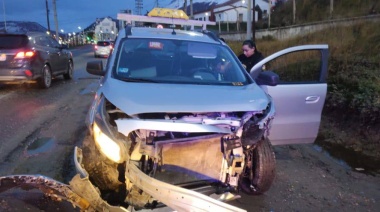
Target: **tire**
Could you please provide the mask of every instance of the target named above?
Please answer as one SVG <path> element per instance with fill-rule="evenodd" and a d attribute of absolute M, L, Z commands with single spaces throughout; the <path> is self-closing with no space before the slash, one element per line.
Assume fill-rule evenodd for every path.
<path fill-rule="evenodd" d="M 95 142 L 89 134 L 84 140 L 83 151 L 83 164 L 85 168 L 89 175 L 91 182 L 102 191 L 117 191 L 122 184 L 118 179 L 119 173 L 117 167 L 118 164 L 114 163 L 101 154 L 95 146 Z"/>
<path fill-rule="evenodd" d="M 73 63 L 70 59 L 67 66 L 67 72 L 63 75 L 64 77 L 64 79 L 69 80 L 73 78 L 73 67 L 74 69 L 73 64 Z"/>
<path fill-rule="evenodd" d="M 240 178 L 239 182 L 239 186 L 242 191 L 250 195 L 259 195 L 269 190 L 275 177 L 275 157 L 273 149 L 268 139 L 263 139 L 257 144 L 256 148 L 252 149 L 246 151 L 245 155 L 246 157 L 245 162 L 246 166 Z"/>
<path fill-rule="evenodd" d="M 42 77 L 39 78 L 37 82 L 40 88 L 46 89 L 50 87 L 52 82 L 52 75 L 50 67 L 48 65 L 44 65 L 44 67 L 42 69 Z"/>

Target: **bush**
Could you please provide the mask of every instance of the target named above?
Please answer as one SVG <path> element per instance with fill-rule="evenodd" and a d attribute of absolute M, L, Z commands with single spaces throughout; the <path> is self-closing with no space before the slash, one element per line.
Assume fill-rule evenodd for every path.
<path fill-rule="evenodd" d="M 349 63 L 332 59 L 330 61 L 328 82 L 329 88 L 325 106 L 328 111 L 334 113 L 339 116 L 346 116 L 348 113 L 350 118 L 358 121 L 362 124 L 376 124 L 380 119 L 380 73 L 378 65 L 374 64 L 372 68 L 368 67 L 368 63 L 363 63 L 351 62 Z"/>

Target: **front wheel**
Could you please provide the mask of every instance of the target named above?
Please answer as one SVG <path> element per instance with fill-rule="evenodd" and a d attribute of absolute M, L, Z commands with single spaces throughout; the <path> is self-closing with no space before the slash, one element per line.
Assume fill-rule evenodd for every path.
<path fill-rule="evenodd" d="M 110 161 L 102 155 L 96 147 L 94 142 L 91 136 L 87 136 L 83 142 L 83 164 L 85 168 L 89 175 L 90 179 L 94 185 L 98 187 L 102 191 L 108 190 L 109 191 L 115 191 L 123 184 L 119 180 L 119 174 L 117 164 Z"/>
<path fill-rule="evenodd" d="M 52 82 L 52 76 L 50 68 L 48 65 L 44 65 L 43 69 L 42 70 L 42 78 L 41 76 L 38 80 L 38 84 L 40 88 L 45 88 L 45 89 L 50 87 Z"/>
<path fill-rule="evenodd" d="M 245 167 L 239 181 L 239 187 L 246 193 L 250 195 L 258 195 L 263 193 L 269 190 L 275 177 L 275 155 L 271 144 L 268 139 L 263 139 L 257 144 L 256 148 L 252 149 L 246 150 L 245 155 Z"/>
<path fill-rule="evenodd" d="M 73 78 L 73 67 L 74 69 L 73 64 L 73 63 L 70 59 L 67 66 L 67 72 L 63 75 L 64 77 L 64 79 L 68 80 Z"/>

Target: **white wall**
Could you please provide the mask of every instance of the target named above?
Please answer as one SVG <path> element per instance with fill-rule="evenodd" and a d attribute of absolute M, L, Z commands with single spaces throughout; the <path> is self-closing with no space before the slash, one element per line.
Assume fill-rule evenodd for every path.
<path fill-rule="evenodd" d="M 247 14 L 248 16 L 247 9 L 247 1 L 244 2 L 246 3 L 242 3 L 242 1 L 238 1 L 233 4 L 220 7 L 214 9 L 215 19 L 216 17 L 216 22 L 220 22 L 219 21 L 223 22 L 236 23 L 240 13 L 242 16 L 242 22 L 247 22 Z M 264 12 L 264 10 L 268 11 L 269 6 L 268 2 L 261 0 L 255 0 L 255 4 L 260 7 L 263 12 Z M 252 19 L 251 22 L 255 17 L 255 21 L 258 21 L 258 14 L 259 13 L 255 12 L 255 16 L 253 16 L 253 9 L 255 6 L 252 1 L 251 5 L 252 9 L 251 15 Z"/>
<path fill-rule="evenodd" d="M 355 18 L 350 18 L 335 20 L 325 21 L 307 24 L 282 27 L 269 29 L 257 30 L 255 32 L 255 38 L 258 39 L 262 38 L 265 36 L 271 36 L 276 39 L 283 40 L 306 34 L 315 32 L 324 29 L 331 27 L 340 26 L 345 26 L 365 22 L 380 22 L 380 15 L 372 15 L 370 16 L 361 17 Z M 231 33 L 225 32 L 223 33 L 219 33 L 219 36 L 224 38 L 225 40 L 238 41 L 242 41 L 246 39 L 246 32 Z"/>

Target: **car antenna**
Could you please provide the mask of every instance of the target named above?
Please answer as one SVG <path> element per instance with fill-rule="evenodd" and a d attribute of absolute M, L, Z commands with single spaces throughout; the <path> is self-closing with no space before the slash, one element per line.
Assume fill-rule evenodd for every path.
<path fill-rule="evenodd" d="M 174 35 L 176 35 L 176 33 L 174 29 L 175 28 L 174 21 L 174 17 L 172 14 L 172 28 L 173 30 L 171 34 Z"/>

